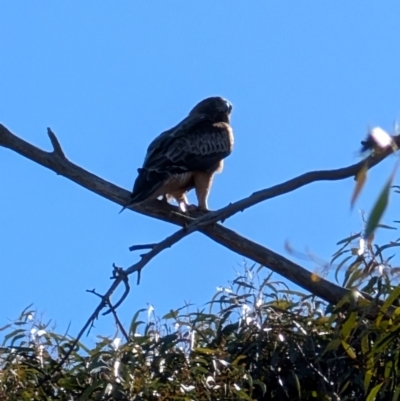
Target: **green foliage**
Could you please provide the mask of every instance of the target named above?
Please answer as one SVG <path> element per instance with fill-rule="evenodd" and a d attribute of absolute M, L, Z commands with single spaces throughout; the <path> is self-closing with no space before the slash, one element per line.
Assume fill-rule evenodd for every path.
<path fill-rule="evenodd" d="M 370 239 L 376 228 L 377 228 L 388 205 L 389 199 L 390 190 L 392 185 L 393 175 L 385 185 L 380 194 L 371 212 L 366 225 L 364 236 L 366 239 Z"/>
<path fill-rule="evenodd" d="M 383 302 L 374 318 L 368 318 L 376 308 L 376 303 L 367 301 L 364 311 L 357 310 L 345 303 L 336 307 L 326 305 L 311 296 L 288 290 L 282 283 L 272 281 L 270 275 L 262 280 L 262 269 L 254 266 L 233 282 L 229 289 L 220 289 L 207 306 L 207 310 L 191 311 L 189 307 L 173 310 L 160 319 L 153 318 L 145 322 L 139 319 L 144 310 L 135 314 L 130 326 L 129 341 L 121 342 L 100 336 L 95 347 L 90 349 L 81 344 L 71 354 L 67 361 L 59 370 L 55 370 L 58 363 L 70 346 L 73 339 L 68 336 L 60 336 L 33 318 L 33 313 L 28 307 L 14 323 L 2 328 L 4 340 L 0 353 L 0 400 L 218 400 L 353 400 L 357 399 L 380 400 L 397 399 L 400 393 L 399 365 L 400 311 L 399 305 L 400 288 L 392 285 L 388 276 L 369 272 L 362 289 Z M 374 252 L 363 259 L 357 269 L 363 271 L 372 258 L 384 259 L 382 248 L 370 244 L 367 252 Z M 346 280 L 351 282 L 356 270 L 352 270 Z M 356 276 L 361 285 L 363 273 Z M 392 310 L 390 319 L 385 313 Z M 344 241 L 348 248 L 352 243 Z M 344 256 L 346 248 L 340 250 Z"/>

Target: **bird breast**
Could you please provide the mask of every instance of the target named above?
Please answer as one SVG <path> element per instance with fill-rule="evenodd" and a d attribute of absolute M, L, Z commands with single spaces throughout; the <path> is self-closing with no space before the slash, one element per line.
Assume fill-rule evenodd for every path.
<path fill-rule="evenodd" d="M 232 130 L 230 126 L 226 124 L 216 124 L 216 128 L 218 128 L 218 130 L 207 133 L 203 133 L 202 135 L 194 135 L 189 138 L 185 138 L 186 140 L 186 146 L 191 153 L 198 154 L 205 156 L 212 154 L 219 153 L 224 153 L 228 154 L 232 151 L 234 139 Z"/>

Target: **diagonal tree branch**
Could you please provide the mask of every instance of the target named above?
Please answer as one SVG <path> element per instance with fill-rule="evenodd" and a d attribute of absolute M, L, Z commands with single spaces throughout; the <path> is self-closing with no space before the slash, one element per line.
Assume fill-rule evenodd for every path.
<path fill-rule="evenodd" d="M 179 209 L 156 200 L 132 207 L 130 208 L 139 213 L 159 219 L 177 225 L 186 227 L 188 233 L 198 230 L 216 242 L 237 253 L 261 264 L 280 274 L 308 291 L 331 303 L 336 303 L 345 296 L 349 294 L 349 291 L 322 278 L 316 282 L 313 274 L 299 265 L 268 249 L 218 224 L 211 225 L 212 222 L 226 218 L 240 210 L 270 198 L 283 194 L 310 183 L 323 180 L 337 180 L 347 178 L 355 175 L 363 164 L 361 162 L 343 169 L 308 173 L 271 188 L 256 193 L 252 196 L 220 210 L 204 216 L 200 213 L 191 213 L 190 218 L 179 213 Z M 129 192 L 85 170 L 71 162 L 65 156 L 57 140 L 51 139 L 54 147 L 54 152 L 46 152 L 34 146 L 13 134 L 7 128 L 0 124 L 0 146 L 8 148 L 69 179 L 99 195 L 120 205 L 125 205 L 129 197 Z M 392 152 L 390 149 L 380 155 L 366 158 L 370 167 L 376 165 Z M 187 235 L 179 230 L 174 238 L 180 239 Z M 229 212 L 227 209 L 234 206 Z M 400 140 L 396 137 L 396 143 Z"/>
<path fill-rule="evenodd" d="M 266 200 L 291 192 L 304 186 L 319 181 L 337 181 L 356 176 L 363 166 L 367 165 L 369 169 L 380 163 L 388 156 L 393 153 L 393 148 L 389 147 L 380 154 L 375 153 L 355 164 L 342 168 L 330 170 L 324 170 L 308 172 L 280 184 L 256 192 L 248 197 L 230 204 L 216 211 L 211 212 L 192 223 L 198 225 L 208 225 L 222 220 L 222 222 L 232 216 Z M 393 137 L 396 146 L 400 147 L 400 135 Z"/>

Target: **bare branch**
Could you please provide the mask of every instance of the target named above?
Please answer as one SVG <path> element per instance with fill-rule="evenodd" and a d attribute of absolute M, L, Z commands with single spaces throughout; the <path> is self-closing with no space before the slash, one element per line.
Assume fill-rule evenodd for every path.
<path fill-rule="evenodd" d="M 115 310 L 110 303 L 110 310 L 111 310 L 117 326 L 123 335 L 126 341 L 129 342 L 129 336 L 122 324 Z"/>
<path fill-rule="evenodd" d="M 304 186 L 319 181 L 337 181 L 356 176 L 359 171 L 366 165 L 369 169 L 378 164 L 393 152 L 393 148 L 389 148 L 381 154 L 372 155 L 364 159 L 357 163 L 344 168 L 329 170 L 314 171 L 306 173 L 282 183 L 256 192 L 246 198 L 242 199 L 216 211 L 207 214 L 189 225 L 188 228 L 193 224 L 203 226 L 215 223 L 219 221 L 223 222 L 230 217 L 251 207 L 266 200 L 291 192 Z M 400 136 L 395 136 L 394 140 L 397 145 L 400 145 Z"/>
<path fill-rule="evenodd" d="M 141 260 L 125 270 L 114 265 L 113 266 L 113 274 L 111 278 L 115 280 L 109 289 L 103 296 L 94 290 L 87 290 L 90 292 L 100 297 L 101 301 L 96 309 L 87 321 L 72 344 L 71 347 L 51 373 L 50 377 L 58 370 L 60 369 L 69 357 L 84 333 L 94 322 L 103 308 L 109 305 L 109 310 L 102 314 L 104 315 L 112 313 L 115 319 L 126 339 L 129 339 L 127 334 L 119 320 L 116 313 L 116 309 L 121 305 L 126 298 L 130 290 L 128 276 L 134 272 L 138 272 L 138 285 L 140 280 L 140 273 L 143 267 L 152 259 L 163 250 L 170 247 L 182 238 L 187 235 L 185 228 L 179 230 L 159 243 L 154 245 L 148 253 L 141 255 Z M 113 293 L 122 282 L 125 284 L 125 289 L 124 293 L 118 302 L 114 305 L 112 305 L 110 300 Z"/>
<path fill-rule="evenodd" d="M 97 318 L 102 309 L 109 305 L 111 296 L 118 287 L 123 280 L 124 282 L 124 275 L 119 275 L 112 284 L 106 294 L 102 295 L 98 294 L 95 290 L 87 290 L 90 292 L 100 297 L 101 301 L 80 331 L 77 336 L 72 343 L 69 349 L 63 357 L 53 369 L 50 375 L 43 380 L 43 382 L 47 380 L 56 372 L 60 370 L 71 354 L 88 328 L 93 325 L 94 322 Z"/>
<path fill-rule="evenodd" d="M 193 230 L 198 230 L 210 238 L 236 253 L 253 260 L 267 267 L 328 302 L 337 303 L 343 296 L 348 295 L 349 291 L 322 278 L 318 282 L 313 281 L 315 276 L 303 268 L 280 255 L 218 224 L 210 225 L 213 219 L 227 218 L 243 208 L 244 209 L 251 205 L 294 190 L 312 182 L 324 180 L 337 180 L 354 176 L 365 161 L 339 170 L 313 172 L 305 174 L 274 187 L 257 192 L 250 197 L 226 207 L 219 211 L 210 213 L 200 219 L 192 220 L 203 215 L 191 212 L 189 217 L 181 215 L 179 209 L 156 200 L 129 208 L 136 212 L 188 228 L 179 231 L 167 238 L 173 244 Z M 97 194 L 122 206 L 127 203 L 130 193 L 123 189 L 98 177 L 74 164 L 65 158 L 55 157 L 54 153 L 46 152 L 32 145 L 11 133 L 7 128 L 0 124 L 0 146 L 8 148 L 75 182 Z M 146 263 L 168 245 L 159 245 L 162 249 L 156 247 L 142 257 L 142 260 L 128 269 L 131 272 L 141 270 Z M 367 158 L 370 168 L 374 166 L 391 154 L 393 150 L 389 149 L 382 154 Z M 400 145 L 400 137 L 394 137 L 396 143 Z"/>
<path fill-rule="evenodd" d="M 116 305 L 112 305 L 110 298 L 106 298 L 102 295 L 98 293 L 93 289 L 88 291 L 100 297 L 106 304 L 109 308 L 108 312 L 102 314 L 104 315 L 108 313 L 112 313 L 116 323 L 121 332 L 124 336 L 127 342 L 129 341 L 129 337 L 118 316 L 116 312 L 116 308 L 121 304 L 129 293 L 130 289 L 129 282 L 128 278 L 123 269 L 117 267 L 117 266 L 113 265 L 114 270 L 112 279 L 113 278 L 117 279 L 120 275 L 122 279 L 118 282 L 124 282 L 125 286 L 125 291 L 123 295 Z"/>
<path fill-rule="evenodd" d="M 92 290 L 86 290 L 86 292 L 93 294 L 102 299 L 103 299 L 103 295 L 102 295 L 99 293 L 93 288 Z"/>
<path fill-rule="evenodd" d="M 53 153 L 57 155 L 58 157 L 62 158 L 66 158 L 64 153 L 58 140 L 56 136 L 50 128 L 47 128 L 47 132 L 53 147 Z"/>
<path fill-rule="evenodd" d="M 153 243 L 153 244 L 134 245 L 129 247 L 129 249 L 131 252 L 133 251 L 147 249 L 153 249 L 156 244 Z"/>
<path fill-rule="evenodd" d="M 162 251 L 170 247 L 176 243 L 189 234 L 185 228 L 182 228 L 166 238 L 162 241 L 158 243 L 153 245 L 150 251 L 146 253 L 141 255 L 141 260 L 135 264 L 126 269 L 125 272 L 128 275 L 137 272 L 139 273 L 145 265 L 149 263 L 151 259 L 152 259 Z M 138 277 L 138 285 L 139 283 L 139 275 Z"/>
<path fill-rule="evenodd" d="M 109 310 L 103 313 L 103 315 L 105 315 L 111 312 L 115 312 L 116 309 L 121 305 L 128 295 L 130 291 L 130 287 L 129 282 L 128 275 L 124 269 L 117 267 L 114 263 L 113 266 L 113 274 L 111 278 L 111 279 L 115 279 L 125 284 L 125 290 L 123 294 L 119 300 L 114 306 L 110 306 Z M 109 305 L 111 305 L 111 302 L 109 302 Z"/>

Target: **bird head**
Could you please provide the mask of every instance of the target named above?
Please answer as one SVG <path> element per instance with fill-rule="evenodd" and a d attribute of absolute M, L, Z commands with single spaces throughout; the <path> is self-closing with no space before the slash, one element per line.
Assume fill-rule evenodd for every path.
<path fill-rule="evenodd" d="M 212 121 L 223 121 L 229 123 L 229 118 L 232 111 L 232 104 L 227 100 L 221 97 L 210 97 L 201 101 L 190 111 L 189 116 L 196 115 L 201 115 L 209 117 Z"/>

